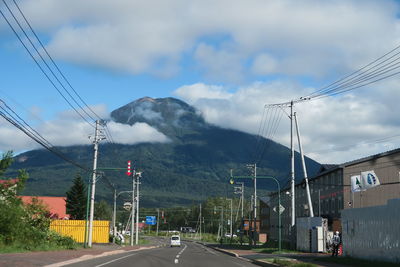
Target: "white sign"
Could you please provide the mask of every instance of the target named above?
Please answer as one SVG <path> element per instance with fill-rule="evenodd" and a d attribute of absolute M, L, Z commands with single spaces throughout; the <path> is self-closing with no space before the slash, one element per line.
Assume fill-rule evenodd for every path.
<path fill-rule="evenodd" d="M 351 176 L 351 191 L 353 192 L 357 192 L 364 191 L 365 189 L 363 190 L 361 183 L 361 176 L 359 175 L 354 175 L 356 176 Z"/>
<path fill-rule="evenodd" d="M 371 171 L 361 172 L 361 184 L 363 189 L 367 189 L 375 187 L 379 185 L 380 185 L 380 181 L 372 169 Z"/>
<path fill-rule="evenodd" d="M 281 205 L 279 207 L 279 213 L 282 214 L 284 212 L 285 208 Z M 273 209 L 274 212 L 277 212 L 277 207 L 276 205 Z"/>

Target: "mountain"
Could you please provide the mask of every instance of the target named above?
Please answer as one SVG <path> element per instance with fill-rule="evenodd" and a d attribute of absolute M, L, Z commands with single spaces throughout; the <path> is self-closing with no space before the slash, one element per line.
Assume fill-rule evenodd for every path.
<path fill-rule="evenodd" d="M 169 141 L 162 143 L 143 143 L 135 145 L 101 144 L 99 150 L 98 168 L 112 167 L 125 168 L 127 160 L 132 160 L 134 167 L 144 172 L 141 186 L 142 204 L 155 207 L 190 204 L 204 199 L 210 196 L 223 196 L 232 195 L 232 186 L 228 183 L 230 169 L 234 169 L 236 175 L 251 175 L 244 165 L 254 161 L 255 149 L 259 149 L 258 153 L 265 152 L 258 164 L 257 175 L 275 175 L 281 182 L 281 187 L 288 185 L 290 169 L 290 149 L 272 141 L 239 131 L 221 128 L 207 123 L 196 109 L 184 102 L 174 98 L 162 98 L 156 99 L 144 97 L 111 112 L 111 117 L 114 122 L 132 125 L 139 122 L 148 124 L 166 136 Z M 17 156 L 11 171 L 22 168 L 26 169 L 30 175 L 24 194 L 63 196 L 72 184 L 72 179 L 79 170 L 45 150 L 32 150 Z M 70 158 L 88 167 L 92 165 L 93 146 L 71 146 L 59 148 Z M 119 191 L 131 190 L 131 182 L 122 170 L 114 171 L 106 170 L 105 174 L 109 180 L 117 185 Z M 104 178 L 100 178 L 96 190 L 96 199 L 111 198 L 112 193 Z M 321 165 L 308 157 L 306 161 L 309 176 L 315 175 Z M 276 185 L 269 179 L 257 181 L 258 188 L 266 190 L 276 190 Z M 302 174 L 299 153 L 295 154 L 296 173 Z M 243 180 L 247 186 L 252 186 L 252 180 Z M 84 178 L 88 178 L 91 173 L 82 173 Z M 247 188 L 247 192 L 253 189 Z"/>

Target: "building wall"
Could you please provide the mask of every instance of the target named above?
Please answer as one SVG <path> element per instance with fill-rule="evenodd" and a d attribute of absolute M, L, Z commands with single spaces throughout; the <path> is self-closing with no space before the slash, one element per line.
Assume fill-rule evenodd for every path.
<path fill-rule="evenodd" d="M 353 202 L 351 207 L 358 208 L 373 206 L 385 205 L 388 199 L 400 198 L 400 152 L 397 153 L 391 154 L 348 166 L 344 170 L 344 178 L 345 184 L 349 185 L 351 184 L 350 177 L 354 175 L 360 175 L 361 172 L 365 171 L 374 170 L 380 181 L 381 185 L 362 192 L 354 192 L 354 197 L 352 197 L 352 192 L 348 186 L 344 198 L 345 203 Z M 348 205 L 345 205 L 345 208 L 352 208 Z M 385 185 L 381 183 L 395 183 Z"/>
<path fill-rule="evenodd" d="M 343 164 L 338 167 L 326 171 L 316 176 L 311 178 L 309 182 L 312 202 L 315 216 L 320 216 L 328 219 L 328 229 L 332 231 L 341 230 L 341 213 L 344 209 L 376 206 L 383 205 L 390 199 L 400 198 L 400 149 L 396 150 L 352 162 Z M 354 193 L 354 198 L 352 197 L 350 177 L 370 170 L 374 170 L 380 180 L 381 185 L 363 192 L 358 192 Z M 281 192 L 281 202 L 285 209 L 282 215 L 282 232 L 283 240 L 289 241 L 291 218 L 291 205 L 290 188 Z M 296 199 L 296 217 L 302 217 L 309 216 L 309 211 L 307 208 L 307 197 L 305 187 L 301 185 L 297 185 L 295 189 Z M 276 212 L 271 211 L 270 216 L 270 239 L 277 239 L 278 228 L 278 217 Z M 271 208 L 277 205 L 278 199 L 277 194 L 272 194 L 270 202 Z"/>
<path fill-rule="evenodd" d="M 397 225 L 400 220 L 400 199 L 388 200 L 387 205 L 361 208 L 346 209 L 342 213 L 342 224 L 343 230 L 342 234 L 343 244 L 343 253 L 347 256 L 362 258 L 373 260 L 391 261 L 400 263 L 400 227 Z"/>
<path fill-rule="evenodd" d="M 340 218 L 340 213 L 343 208 L 343 193 L 344 189 L 343 185 L 342 168 L 336 168 L 329 172 L 325 172 L 309 181 L 311 200 L 313 206 L 314 216 L 320 216 L 328 219 L 328 228 L 333 231 L 333 222 Z M 290 189 L 281 192 L 281 203 L 285 210 L 281 215 L 282 225 L 282 239 L 285 241 L 290 241 L 291 223 L 291 200 Z M 296 218 L 309 216 L 308 202 L 306 190 L 304 185 L 296 185 L 295 192 Z M 272 210 L 270 214 L 271 228 L 269 232 L 270 239 L 278 239 L 278 214 Z M 278 200 L 277 194 L 274 194 L 271 198 L 271 207 L 277 206 Z M 336 228 L 334 230 L 341 230 Z"/>

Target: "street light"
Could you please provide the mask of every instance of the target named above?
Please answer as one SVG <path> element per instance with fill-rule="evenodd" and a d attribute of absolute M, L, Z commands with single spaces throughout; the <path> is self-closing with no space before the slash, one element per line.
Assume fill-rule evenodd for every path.
<path fill-rule="evenodd" d="M 234 183 L 234 179 L 254 179 L 257 177 L 257 178 L 266 179 L 271 179 L 275 181 L 277 185 L 278 189 L 278 225 L 279 223 L 278 229 L 279 251 L 281 251 L 281 214 L 280 209 L 281 205 L 280 194 L 281 189 L 280 188 L 280 184 L 278 180 L 274 177 L 272 176 L 233 176 L 231 171 L 231 176 L 230 183 L 232 184 Z"/>
<path fill-rule="evenodd" d="M 115 243 L 116 227 L 116 201 L 119 196 L 124 193 L 132 193 L 132 191 L 122 191 L 117 194 L 116 189 L 114 189 L 114 195 L 113 218 L 113 223 L 112 221 L 113 227 L 113 243 Z M 131 235 L 133 231 L 131 229 Z M 135 203 L 132 203 L 132 207 L 134 204 Z"/>

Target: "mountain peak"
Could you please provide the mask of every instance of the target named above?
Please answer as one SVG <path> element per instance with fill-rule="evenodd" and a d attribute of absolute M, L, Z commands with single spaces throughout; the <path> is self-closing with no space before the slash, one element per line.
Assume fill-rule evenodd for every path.
<path fill-rule="evenodd" d="M 143 122 L 148 124 L 166 134 L 175 134 L 178 129 L 191 129 L 205 126 L 204 119 L 196 112 L 195 108 L 180 100 L 172 97 L 164 98 L 158 98 L 144 97 L 131 102 L 126 105 L 111 112 L 111 118 L 115 121 L 120 123 L 132 125 L 138 122 Z"/>
<path fill-rule="evenodd" d="M 151 102 L 155 102 L 155 99 L 150 97 L 146 97 L 148 96 L 144 97 L 132 102 L 132 103 L 135 102 L 144 102 L 148 101 Z"/>

